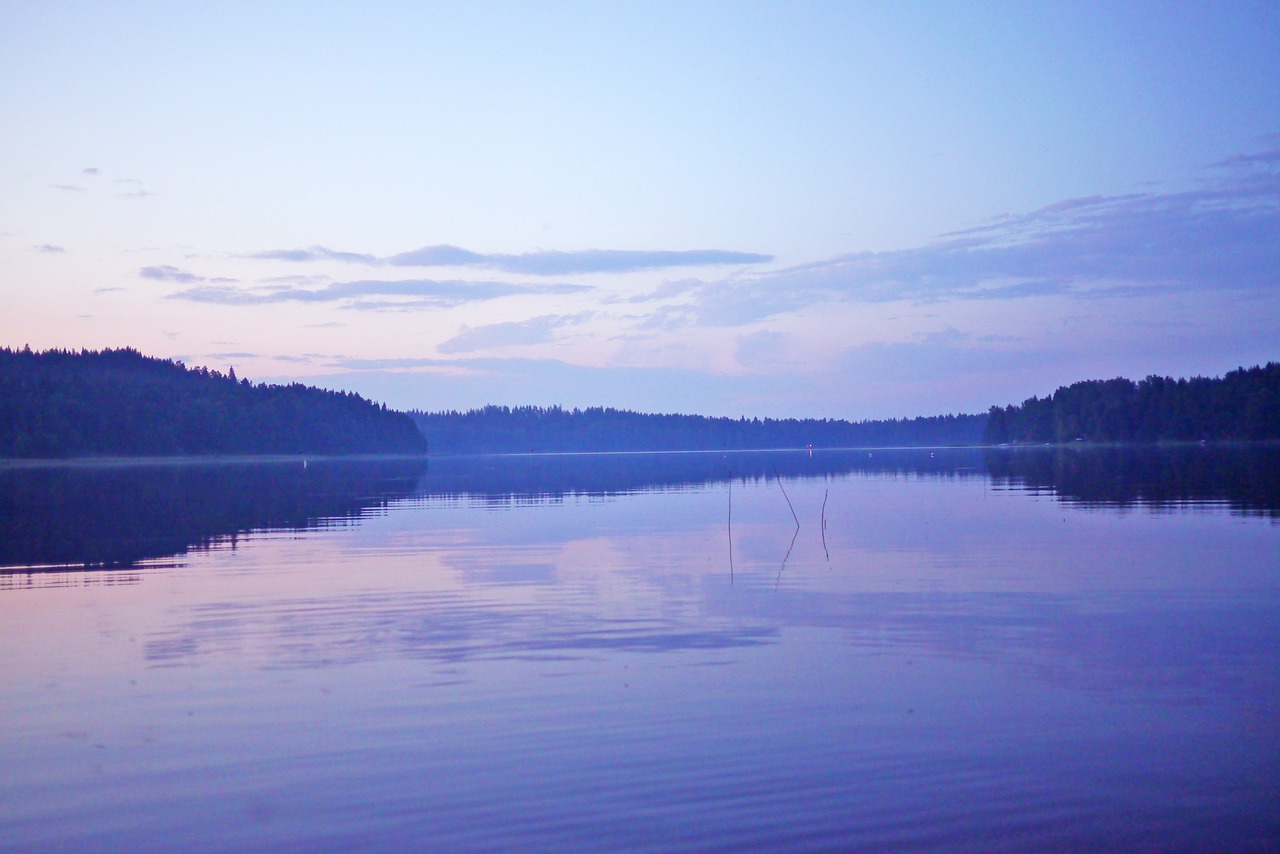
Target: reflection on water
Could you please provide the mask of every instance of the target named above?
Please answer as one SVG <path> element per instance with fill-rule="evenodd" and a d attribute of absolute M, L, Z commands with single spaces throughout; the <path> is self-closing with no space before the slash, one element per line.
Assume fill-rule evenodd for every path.
<path fill-rule="evenodd" d="M 1077 449 L 463 458 L 395 462 L 4 471 L 8 564 L 82 564 L 66 571 L 0 574 L 0 850 L 442 849 L 447 850 L 1274 850 L 1280 842 L 1280 576 L 1274 451 L 1164 450 L 1142 456 Z"/>
<path fill-rule="evenodd" d="M 464 495 L 498 502 L 560 497 L 577 494 L 602 495 L 703 486 L 737 480 L 754 483 L 782 478 L 815 479 L 859 473 L 960 477 L 980 477 L 984 459 L 980 449 L 919 449 L 881 450 L 833 450 L 768 452 L 523 455 L 433 458 L 429 477 L 424 483 L 424 490 L 437 495 Z"/>
<path fill-rule="evenodd" d="M 200 461 L 0 467 L 0 567 L 124 567 L 149 559 L 183 554 L 193 548 L 207 548 L 216 540 L 236 537 L 256 529 L 305 529 L 357 519 L 411 493 L 427 466 L 424 460 L 225 462 Z"/>
<path fill-rule="evenodd" d="M 442 458 L 365 461 L 197 462 L 0 467 L 0 572 L 7 568 L 119 567 L 181 554 L 258 530 L 303 529 L 351 522 L 406 498 L 469 498 L 494 506 L 556 500 L 575 495 L 610 496 L 642 491 L 700 487 L 732 481 L 758 484 L 779 478 L 819 480 L 856 474 L 989 479 L 995 485 L 1046 491 L 1073 505 L 1096 507 L 1172 507 L 1219 503 L 1241 513 L 1280 518 L 1280 445 L 1243 448 L 1193 446 L 1138 450 L 1119 448 L 1031 448 L 657 454 L 522 455 Z"/>
<path fill-rule="evenodd" d="M 1159 508 L 1220 503 L 1240 513 L 1280 517 L 1280 444 L 1243 447 L 1219 446 L 1178 446 L 1138 449 L 1120 447 L 1086 448 L 1071 447 L 985 450 L 984 463 L 995 482 L 1010 482 L 1051 491 L 1069 503 L 1098 507 L 1111 506 L 1126 507 L 1142 505 Z"/>

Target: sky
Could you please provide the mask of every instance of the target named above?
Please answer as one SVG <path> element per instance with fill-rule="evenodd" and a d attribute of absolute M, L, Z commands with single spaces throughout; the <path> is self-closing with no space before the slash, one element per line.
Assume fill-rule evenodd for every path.
<path fill-rule="evenodd" d="M 535 3 L 0 2 L 0 347 L 129 348 L 266 382 L 300 382 L 353 391 L 400 409 L 466 409 L 488 404 L 618 408 L 738 417 L 884 418 L 985 411 L 1088 378 L 1206 375 L 1280 359 L 1280 4 L 1151 2 Z"/>

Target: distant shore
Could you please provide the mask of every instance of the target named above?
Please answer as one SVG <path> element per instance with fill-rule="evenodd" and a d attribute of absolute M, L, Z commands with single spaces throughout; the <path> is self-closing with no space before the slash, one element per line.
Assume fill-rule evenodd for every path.
<path fill-rule="evenodd" d="M 1280 447 L 1280 439 L 1198 441 L 1163 440 L 1152 442 L 1033 442 L 965 445 L 865 445 L 854 446 L 694 449 L 652 450 L 561 450 L 513 452 L 490 452 L 486 451 L 409 454 L 283 454 L 95 456 L 48 458 L 0 458 L 0 469 L 111 467 L 184 465 L 199 466 L 264 464 L 401 461 L 490 457 L 505 458 L 597 457 L 731 454 L 746 455 L 781 453 L 944 451 L 1006 450 L 1010 451 L 1054 449 L 1066 450 L 1107 449 L 1151 449 Z"/>
<path fill-rule="evenodd" d="M 184 455 L 96 456 L 45 458 L 0 458 L 0 469 L 91 467 L 107 468 L 128 466 L 201 465 L 278 464 L 291 463 L 303 464 L 311 462 L 426 460 L 429 455 L 424 454 L 339 454 L 335 455 L 313 454 L 282 455 L 278 454 L 251 455 L 247 454 L 229 455 Z"/>

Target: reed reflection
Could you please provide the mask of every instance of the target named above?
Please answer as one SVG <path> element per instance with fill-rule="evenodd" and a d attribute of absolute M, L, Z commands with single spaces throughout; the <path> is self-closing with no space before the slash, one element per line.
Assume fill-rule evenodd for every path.
<path fill-rule="evenodd" d="M 837 479 L 855 474 L 952 479 L 990 478 L 993 485 L 1050 493 L 1063 502 L 1081 508 L 1173 507 L 1212 503 L 1242 514 L 1280 518 L 1280 447 L 1241 447 L 1041 448 L 928 449 L 449 457 L 418 460 L 227 462 L 0 467 L 0 571 L 55 571 L 66 568 L 115 568 L 181 555 L 260 530 L 312 528 L 351 523 L 405 499 L 462 499 L 495 508 L 560 501 L 570 496 L 614 496 L 645 492 L 670 492 L 736 482 L 744 485 Z"/>

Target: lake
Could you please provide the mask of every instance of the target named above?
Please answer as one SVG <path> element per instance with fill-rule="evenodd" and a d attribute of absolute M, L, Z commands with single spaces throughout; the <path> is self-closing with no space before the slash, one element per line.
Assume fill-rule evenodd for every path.
<path fill-rule="evenodd" d="M 735 453 L 0 465 L 0 851 L 467 850 L 783 851 L 1276 850 L 1280 847 L 1280 449 L 1193 447 L 1135 451 L 1093 448 Z"/>

